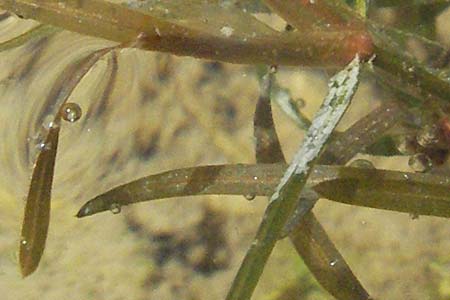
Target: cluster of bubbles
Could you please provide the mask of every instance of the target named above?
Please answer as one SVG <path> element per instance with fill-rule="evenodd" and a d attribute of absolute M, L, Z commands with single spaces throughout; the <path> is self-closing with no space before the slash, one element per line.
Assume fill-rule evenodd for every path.
<path fill-rule="evenodd" d="M 401 135 L 395 139 L 398 152 L 403 155 L 409 155 L 410 157 L 408 163 L 409 167 L 416 172 L 428 172 L 435 166 L 441 165 L 446 161 L 450 147 L 449 141 L 447 137 L 446 129 L 444 126 L 445 118 L 438 123 L 425 125 L 419 130 L 413 134 Z"/>

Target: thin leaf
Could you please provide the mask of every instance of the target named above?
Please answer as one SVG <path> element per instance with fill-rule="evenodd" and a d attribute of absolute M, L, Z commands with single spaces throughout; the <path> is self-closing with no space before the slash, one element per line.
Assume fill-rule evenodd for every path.
<path fill-rule="evenodd" d="M 370 145 L 384 134 L 388 129 L 401 120 L 404 114 L 398 104 L 390 102 L 383 103 L 383 104 L 364 117 L 359 120 L 342 134 L 332 140 L 328 145 L 321 157 L 320 164 L 344 164 L 346 163 L 357 154 L 363 152 L 366 147 Z"/>
<path fill-rule="evenodd" d="M 259 163 L 277 163 L 281 162 L 285 163 L 285 159 L 281 147 L 273 122 L 270 96 L 274 79 L 274 73 L 271 71 L 264 75 L 261 81 L 261 92 L 257 102 L 254 118 L 254 136 L 256 141 L 255 150 L 256 161 Z"/>
<path fill-rule="evenodd" d="M 51 193 L 57 149 L 61 117 L 61 113 L 59 108 L 50 127 L 43 143 L 39 145 L 41 150 L 37 157 L 33 171 L 29 190 L 25 207 L 20 246 L 19 262 L 23 277 L 27 276 L 34 272 L 38 266 L 44 250 L 49 226 Z M 84 76 L 103 55 L 109 52 L 113 48 L 106 48 L 97 51 L 64 70 L 70 75 L 59 82 L 52 88 L 49 97 L 62 107 L 67 101 L 73 91 Z M 75 68 L 76 72 L 72 72 Z"/>
<path fill-rule="evenodd" d="M 278 86 L 275 81 L 275 86 L 271 94 L 273 100 L 285 113 L 288 116 L 298 125 L 298 127 L 304 130 L 307 130 L 311 124 L 311 122 L 298 108 L 289 91 L 288 90 Z"/>
<path fill-rule="evenodd" d="M 401 87 L 407 87 L 412 95 L 421 95 L 423 98 L 421 102 L 440 101 L 446 106 L 450 100 L 450 81 L 440 77 L 436 69 L 425 67 L 412 57 L 404 53 L 404 48 L 398 47 L 394 40 L 389 37 L 386 32 L 374 24 L 370 27 L 374 37 L 376 57 L 373 62 L 375 72 L 381 77 L 388 77 L 387 83 L 393 85 L 393 88 L 397 90 Z"/>
<path fill-rule="evenodd" d="M 47 137 L 43 143 L 34 167 L 31 181 L 26 203 L 22 228 L 19 252 L 19 259 L 22 276 L 26 277 L 36 270 L 44 250 L 49 225 L 51 192 L 54 172 L 55 160 L 57 152 L 59 133 L 59 125 L 50 128 Z"/>
<path fill-rule="evenodd" d="M 269 256 L 287 220 L 294 210 L 298 198 L 305 184 L 319 153 L 348 106 L 358 84 L 359 66 L 359 60 L 357 56 L 348 67 L 331 79 L 329 92 L 314 120 L 303 143 L 283 177 L 271 198 L 253 243 L 248 251 L 228 293 L 226 300 L 243 300 L 250 299 Z"/>
<path fill-rule="evenodd" d="M 324 197 L 344 203 L 356 205 L 364 201 L 364 206 L 376 208 L 381 208 L 401 212 L 406 212 L 415 215 L 428 215 L 450 218 L 449 178 L 426 174 L 419 174 L 370 169 L 346 168 L 339 171 L 338 177 L 334 180 L 323 182 L 313 188 Z"/>
<path fill-rule="evenodd" d="M 450 218 L 450 194 L 444 193 L 450 189 L 450 177 L 446 176 L 430 174 L 420 174 L 405 172 L 371 169 L 354 168 L 339 166 L 316 165 L 306 185 L 318 192 L 321 196 L 330 200 L 353 205 L 388 210 Z M 202 166 L 191 168 L 179 169 L 148 176 L 115 188 L 85 203 L 77 213 L 77 217 L 84 217 L 107 211 L 111 208 L 160 199 L 196 195 L 242 195 L 253 194 L 257 196 L 271 196 L 287 167 L 287 164 L 260 164 L 254 165 L 239 164 L 231 165 Z M 367 186 L 362 186 L 364 193 L 358 192 L 358 184 L 362 178 L 369 178 L 373 176 L 378 183 Z M 375 194 L 381 189 L 386 190 L 377 198 L 385 197 L 380 201 L 365 197 L 368 189 L 372 189 Z M 341 184 L 351 185 L 350 191 L 355 191 L 347 198 L 338 193 Z M 406 186 L 420 187 L 413 190 L 415 200 L 411 200 L 411 192 Z M 438 210 L 429 210 L 428 205 L 441 208 Z M 388 186 L 393 189 L 388 191 L 384 186 Z"/>
<path fill-rule="evenodd" d="M 307 214 L 302 219 L 290 236 L 295 248 L 302 257 L 304 262 L 315 276 L 322 286 L 332 295 L 337 299 L 342 300 L 346 299 L 359 300 L 367 300 L 371 298 L 359 282 L 342 256 L 328 237 L 325 231 L 313 214 Z"/>
<path fill-rule="evenodd" d="M 311 210 L 318 199 L 315 195 L 308 197 L 303 194 L 299 197 L 296 212 L 287 225 L 293 221 L 296 226 L 288 231 L 289 237 L 296 249 L 298 253 L 316 279 L 328 292 L 339 300 L 345 300 L 349 299 L 360 300 L 365 300 L 369 298 L 368 294 L 354 275 L 352 271 L 336 248 L 321 225 L 316 218 Z M 274 124 L 271 109 L 271 89 L 275 78 L 271 68 L 269 72 L 262 78 L 261 85 L 261 93 L 257 103 L 254 119 L 254 134 L 256 141 L 255 154 L 258 163 L 286 163 L 279 141 Z M 330 262 L 339 259 L 339 268 L 330 268 Z M 335 282 L 343 283 L 338 285 L 334 284 Z"/>

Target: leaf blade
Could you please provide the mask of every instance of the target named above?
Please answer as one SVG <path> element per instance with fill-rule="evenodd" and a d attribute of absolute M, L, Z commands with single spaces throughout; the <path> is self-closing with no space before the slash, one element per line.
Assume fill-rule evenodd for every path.
<path fill-rule="evenodd" d="M 59 125 L 55 128 L 51 127 L 36 161 L 33 172 L 26 203 L 21 233 L 21 238 L 19 250 L 19 262 L 21 271 L 23 278 L 34 272 L 37 268 L 45 248 L 46 239 L 50 220 L 51 193 L 54 171 L 59 135 Z"/>
<path fill-rule="evenodd" d="M 244 259 L 226 298 L 228 300 L 245 300 L 251 297 L 264 268 L 265 264 L 273 249 L 287 220 L 294 210 L 298 198 L 305 184 L 319 153 L 348 106 L 358 84 L 358 79 L 360 63 L 358 56 L 349 65 L 347 69 L 340 72 L 331 79 L 329 92 L 313 121 L 306 137 L 271 198 L 253 242 Z"/>

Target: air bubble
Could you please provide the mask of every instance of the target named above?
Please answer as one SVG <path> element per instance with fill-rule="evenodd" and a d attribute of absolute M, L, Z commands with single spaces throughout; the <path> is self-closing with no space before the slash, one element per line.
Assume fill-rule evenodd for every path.
<path fill-rule="evenodd" d="M 51 149 L 51 143 L 50 143 L 41 142 L 37 144 L 36 147 L 39 151 L 46 151 Z"/>
<path fill-rule="evenodd" d="M 112 205 L 111 203 L 110 210 L 113 214 L 119 214 L 121 211 L 121 205 L 117 203 L 113 203 Z"/>
<path fill-rule="evenodd" d="M 352 161 L 349 166 L 352 167 L 358 168 L 371 169 L 375 169 L 375 168 L 372 162 L 368 160 L 364 159 L 357 159 L 353 161 Z"/>
<path fill-rule="evenodd" d="M 64 104 L 61 111 L 62 113 L 62 117 L 64 120 L 72 123 L 75 122 L 80 119 L 82 115 L 82 111 L 79 105 L 75 103 L 67 103 L 65 104 Z"/>
<path fill-rule="evenodd" d="M 336 266 L 337 262 L 338 264 L 338 259 L 336 259 L 332 261 L 328 264 L 332 267 Z"/>
<path fill-rule="evenodd" d="M 409 158 L 408 164 L 412 170 L 413 169 L 416 172 L 426 172 L 430 170 L 433 166 L 433 164 L 429 156 L 423 153 L 419 153 L 414 155 Z"/>
<path fill-rule="evenodd" d="M 244 195 L 245 199 L 249 201 L 251 201 L 255 199 L 256 195 L 255 193 L 251 193 Z"/>
<path fill-rule="evenodd" d="M 30 250 L 30 246 L 28 242 L 25 238 L 23 238 L 20 240 L 21 248 L 24 250 L 28 251 Z"/>

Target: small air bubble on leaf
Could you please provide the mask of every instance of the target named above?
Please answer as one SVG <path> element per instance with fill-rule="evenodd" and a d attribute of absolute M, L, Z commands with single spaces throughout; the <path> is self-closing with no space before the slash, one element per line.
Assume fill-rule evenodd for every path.
<path fill-rule="evenodd" d="M 254 193 L 251 193 L 244 195 L 245 199 L 249 201 L 254 200 L 256 196 L 256 194 Z"/>
<path fill-rule="evenodd" d="M 39 151 L 45 151 L 50 150 L 51 146 L 51 143 L 49 143 L 41 142 L 37 144 L 36 147 Z"/>
<path fill-rule="evenodd" d="M 61 113 L 62 113 L 62 117 L 64 120 L 72 123 L 75 122 L 80 119 L 82 115 L 82 111 L 79 105 L 75 103 L 67 103 L 63 105 Z"/>
<path fill-rule="evenodd" d="M 298 108 L 304 108 L 306 105 L 306 103 L 304 99 L 302 98 L 298 98 L 294 100 L 294 102 Z"/>
<path fill-rule="evenodd" d="M 112 205 L 111 203 L 110 210 L 113 214 L 119 214 L 121 211 L 121 205 L 117 203 L 113 203 Z"/>

